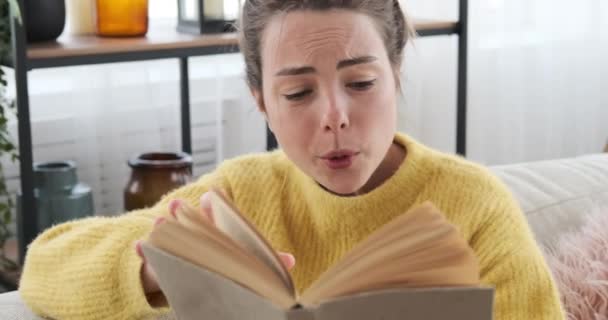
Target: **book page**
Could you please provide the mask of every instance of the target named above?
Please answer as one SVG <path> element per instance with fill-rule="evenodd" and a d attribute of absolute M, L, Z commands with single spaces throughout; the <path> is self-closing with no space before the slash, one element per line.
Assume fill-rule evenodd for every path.
<path fill-rule="evenodd" d="M 224 232 L 270 267 L 276 274 L 282 278 L 286 286 L 292 293 L 295 297 L 295 287 L 291 278 L 286 268 L 283 264 L 275 251 L 265 239 L 257 230 L 239 211 L 230 201 L 217 190 L 211 190 L 210 193 L 212 208 L 216 225 L 218 229 Z"/>
<path fill-rule="evenodd" d="M 303 293 L 300 302 L 306 305 L 315 305 L 326 299 L 367 291 L 392 288 L 442 286 L 472 286 L 479 285 L 479 273 L 477 260 L 472 250 L 458 232 L 455 226 L 451 225 L 436 208 L 429 203 L 425 203 L 398 217 L 378 230 L 354 248 L 339 262 L 327 271 Z"/>
<path fill-rule="evenodd" d="M 284 285 L 283 280 L 270 268 L 219 230 L 209 224 L 197 229 L 190 227 L 186 227 L 178 221 L 167 221 L 155 227 L 151 233 L 146 243 L 162 250 L 167 253 L 183 259 L 191 263 L 229 279 L 267 298 L 281 307 L 287 309 L 294 305 L 295 298 L 288 288 Z"/>

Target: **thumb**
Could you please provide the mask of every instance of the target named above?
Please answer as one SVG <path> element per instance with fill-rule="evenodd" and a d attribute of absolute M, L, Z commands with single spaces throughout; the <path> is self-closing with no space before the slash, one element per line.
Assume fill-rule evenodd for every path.
<path fill-rule="evenodd" d="M 281 261 L 288 270 L 291 270 L 295 265 L 296 261 L 294 256 L 293 255 L 289 253 L 279 252 L 278 255 Z"/>
<path fill-rule="evenodd" d="M 151 267 L 147 262 L 143 253 L 141 246 L 141 241 L 137 241 L 135 244 L 135 248 L 138 255 L 139 255 L 143 262 L 140 273 L 143 289 L 146 294 L 154 292 L 159 292 L 160 288 L 158 284 L 157 275 Z"/>

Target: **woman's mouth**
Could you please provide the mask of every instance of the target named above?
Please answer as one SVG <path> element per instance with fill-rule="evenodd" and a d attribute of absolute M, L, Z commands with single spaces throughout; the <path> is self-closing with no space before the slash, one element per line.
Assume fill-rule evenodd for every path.
<path fill-rule="evenodd" d="M 321 158 L 328 168 L 335 170 L 345 169 L 349 168 L 352 164 L 355 157 L 360 153 L 350 150 L 336 150 L 323 155 Z"/>

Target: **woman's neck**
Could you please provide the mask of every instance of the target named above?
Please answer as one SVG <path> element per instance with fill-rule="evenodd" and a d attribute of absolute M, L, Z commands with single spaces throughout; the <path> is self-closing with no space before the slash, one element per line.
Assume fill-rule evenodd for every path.
<path fill-rule="evenodd" d="M 393 142 L 388 151 L 386 156 L 379 166 L 374 172 L 366 184 L 361 189 L 356 192 L 356 196 L 367 193 L 373 190 L 382 184 L 392 176 L 399 168 L 407 156 L 407 151 L 405 147 L 395 142 Z"/>
<path fill-rule="evenodd" d="M 384 183 L 387 180 L 397 171 L 407 156 L 407 151 L 406 147 L 401 145 L 397 142 L 393 142 L 388 151 L 385 157 L 378 167 L 374 172 L 370 178 L 359 190 L 354 193 L 346 195 L 344 194 L 339 196 L 356 196 L 365 194 L 373 190 Z M 317 182 L 318 185 L 326 191 L 338 195 L 337 194 Z"/>

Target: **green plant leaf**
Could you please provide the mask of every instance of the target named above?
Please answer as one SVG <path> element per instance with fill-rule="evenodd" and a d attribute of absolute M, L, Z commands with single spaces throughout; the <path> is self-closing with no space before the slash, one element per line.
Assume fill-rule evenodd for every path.
<path fill-rule="evenodd" d="M 8 80 L 2 68 L 0 68 L 0 158 L 5 157 L 10 157 L 11 161 L 15 162 L 19 159 L 17 150 L 11 136 L 8 131 L 8 121 L 11 115 L 16 112 L 16 108 L 15 101 L 8 98 L 6 89 Z M 0 61 L 10 61 L 10 56 L 12 52 L 11 43 L 11 28 L 12 18 L 15 18 L 18 23 L 22 23 L 22 17 L 17 0 L 0 0 Z M 3 167 L 0 161 L 0 195 L 4 200 L 0 200 L 0 248 L 2 248 L 5 241 L 10 236 L 8 226 L 11 222 L 14 205 L 13 196 L 7 190 Z M 0 263 L 2 259 L 2 252 L 0 252 Z"/>
<path fill-rule="evenodd" d="M 10 224 L 12 220 L 12 214 L 11 210 L 6 210 L 4 213 L 4 219 L 3 219 L 6 225 Z"/>
<path fill-rule="evenodd" d="M 9 2 L 11 16 L 16 18 L 21 25 L 22 23 L 22 21 L 21 14 L 17 0 L 8 0 L 8 4 Z"/>

